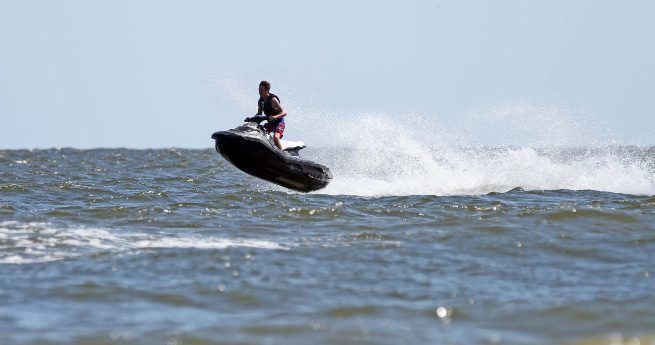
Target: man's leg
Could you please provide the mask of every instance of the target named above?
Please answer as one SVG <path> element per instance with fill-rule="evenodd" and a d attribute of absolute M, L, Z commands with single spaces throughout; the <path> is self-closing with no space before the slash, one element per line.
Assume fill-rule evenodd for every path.
<path fill-rule="evenodd" d="M 282 122 L 275 127 L 274 134 L 274 142 L 277 147 L 281 150 L 282 150 L 282 146 L 280 140 L 283 135 L 283 133 L 285 128 L 285 124 L 286 123 Z"/>
<path fill-rule="evenodd" d="M 280 139 L 281 138 L 281 134 L 276 132 L 274 136 L 274 142 L 277 147 L 281 150 L 282 150 L 282 147 Z"/>

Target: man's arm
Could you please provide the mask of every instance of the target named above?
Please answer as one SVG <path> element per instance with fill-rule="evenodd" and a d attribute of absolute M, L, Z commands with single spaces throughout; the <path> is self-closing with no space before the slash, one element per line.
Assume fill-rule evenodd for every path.
<path fill-rule="evenodd" d="M 261 107 L 258 102 L 258 110 L 256 114 L 254 115 L 262 115 L 263 111 L 262 107 Z"/>
<path fill-rule="evenodd" d="M 279 102 L 276 98 L 273 97 L 272 100 L 272 106 L 280 110 L 280 113 L 277 115 L 271 116 L 275 119 L 277 119 L 285 117 L 287 115 L 286 111 L 282 108 Z"/>

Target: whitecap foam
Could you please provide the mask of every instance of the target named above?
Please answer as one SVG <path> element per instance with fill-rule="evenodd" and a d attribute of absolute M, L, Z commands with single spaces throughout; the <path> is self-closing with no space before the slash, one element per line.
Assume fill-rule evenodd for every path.
<path fill-rule="evenodd" d="M 137 249 L 154 248 L 185 248 L 208 249 L 223 249 L 231 247 L 246 247 L 264 249 L 286 249 L 288 248 L 276 242 L 263 240 L 245 239 L 241 238 L 231 239 L 210 237 L 208 238 L 201 238 L 195 237 L 189 238 L 170 237 L 163 238 L 140 240 L 133 243 L 132 247 Z"/>
<path fill-rule="evenodd" d="M 79 227 L 75 228 L 61 227 L 56 227 L 50 224 L 37 222 L 27 223 L 11 221 L 0 222 L 0 236 L 3 240 L 0 246 L 0 264 L 22 264 L 54 261 L 86 255 L 107 252 L 118 252 L 130 250 L 155 249 L 160 248 L 213 249 L 222 249 L 238 247 L 279 250 L 288 249 L 285 245 L 272 241 L 243 238 L 224 238 L 212 236 L 192 235 L 169 233 L 155 233 L 129 232 L 118 230 Z"/>

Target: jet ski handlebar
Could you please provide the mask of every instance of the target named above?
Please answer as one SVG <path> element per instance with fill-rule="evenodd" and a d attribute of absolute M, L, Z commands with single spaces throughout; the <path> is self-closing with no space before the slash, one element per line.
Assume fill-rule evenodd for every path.
<path fill-rule="evenodd" d="M 256 115 L 252 117 L 247 117 L 243 120 L 246 122 L 255 122 L 258 124 L 262 122 L 263 121 L 268 119 L 268 116 L 264 115 Z"/>

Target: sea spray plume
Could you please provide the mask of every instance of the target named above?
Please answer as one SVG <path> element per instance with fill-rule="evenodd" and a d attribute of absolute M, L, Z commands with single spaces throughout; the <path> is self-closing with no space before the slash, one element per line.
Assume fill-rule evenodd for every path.
<path fill-rule="evenodd" d="M 350 194 L 366 196 L 401 195 L 466 195 L 485 194 L 491 192 L 505 192 L 516 187 L 531 190 L 555 190 L 560 189 L 605 191 L 641 195 L 655 194 L 655 184 L 652 166 L 639 162 L 640 156 L 618 156 L 609 149 L 600 149 L 592 155 L 578 156 L 573 150 L 569 152 L 568 162 L 563 162 L 545 152 L 530 148 L 489 148 L 484 150 L 472 149 L 467 151 L 449 150 L 435 150 L 431 166 L 436 167 L 431 169 L 422 164 L 408 160 L 396 163 L 404 164 L 406 169 L 397 171 L 376 169 L 334 169 L 337 177 L 325 192 L 331 194 Z M 359 159 L 354 156 L 355 160 L 361 160 L 354 165 L 360 166 L 371 163 L 375 168 L 379 164 L 377 159 L 369 161 L 365 158 Z M 417 169 L 410 174 L 412 168 Z"/>
<path fill-rule="evenodd" d="M 228 77 L 218 77 L 212 82 L 217 90 L 217 94 L 221 95 L 224 99 L 224 101 L 228 101 L 239 106 L 239 108 L 247 114 L 254 113 L 257 100 L 256 85 L 255 87 L 246 85 L 242 82 L 234 78 Z M 243 118 L 243 114 L 230 114 L 230 116 L 234 116 L 239 119 Z"/>
<path fill-rule="evenodd" d="M 455 131 L 460 131 L 461 135 L 467 137 L 470 144 L 477 144 L 497 146 L 503 145 L 541 147 L 565 147 L 604 146 L 619 143 L 613 138 L 611 129 L 606 124 L 597 119 L 589 109 L 561 104 L 554 105 L 523 102 L 510 102 L 478 109 L 470 110 L 463 116 L 454 116 L 450 119 L 445 119 Z"/>
<path fill-rule="evenodd" d="M 371 196 L 398 195 L 460 195 L 483 194 L 491 192 L 505 192 L 517 187 L 529 190 L 584 189 L 634 194 L 655 194 L 652 156 L 647 149 L 628 150 L 613 146 L 593 147 L 575 147 L 557 146 L 537 148 L 530 146 L 461 146 L 458 135 L 452 144 L 448 140 L 450 133 L 438 133 L 439 127 L 432 129 L 434 140 L 417 140 L 412 125 L 384 115 L 360 115 L 349 121 L 335 121 L 331 128 L 340 135 L 339 141 L 343 146 L 335 149 L 339 154 L 324 150 L 325 157 L 321 157 L 333 170 L 335 177 L 331 185 L 320 193 Z"/>
<path fill-rule="evenodd" d="M 368 114 L 356 117 L 351 121 L 337 122 L 336 132 L 340 134 L 339 142 L 343 144 L 339 158 L 329 163 L 334 167 L 336 184 L 327 189 L 326 193 L 368 195 L 440 194 L 452 188 L 452 181 L 443 179 L 453 168 L 446 152 L 453 149 L 444 146 L 443 134 L 428 121 L 415 116 L 406 115 L 402 118 Z M 415 139 L 419 137 L 430 138 L 430 135 L 420 135 L 420 130 L 425 134 L 431 134 L 433 140 L 426 142 Z"/>

